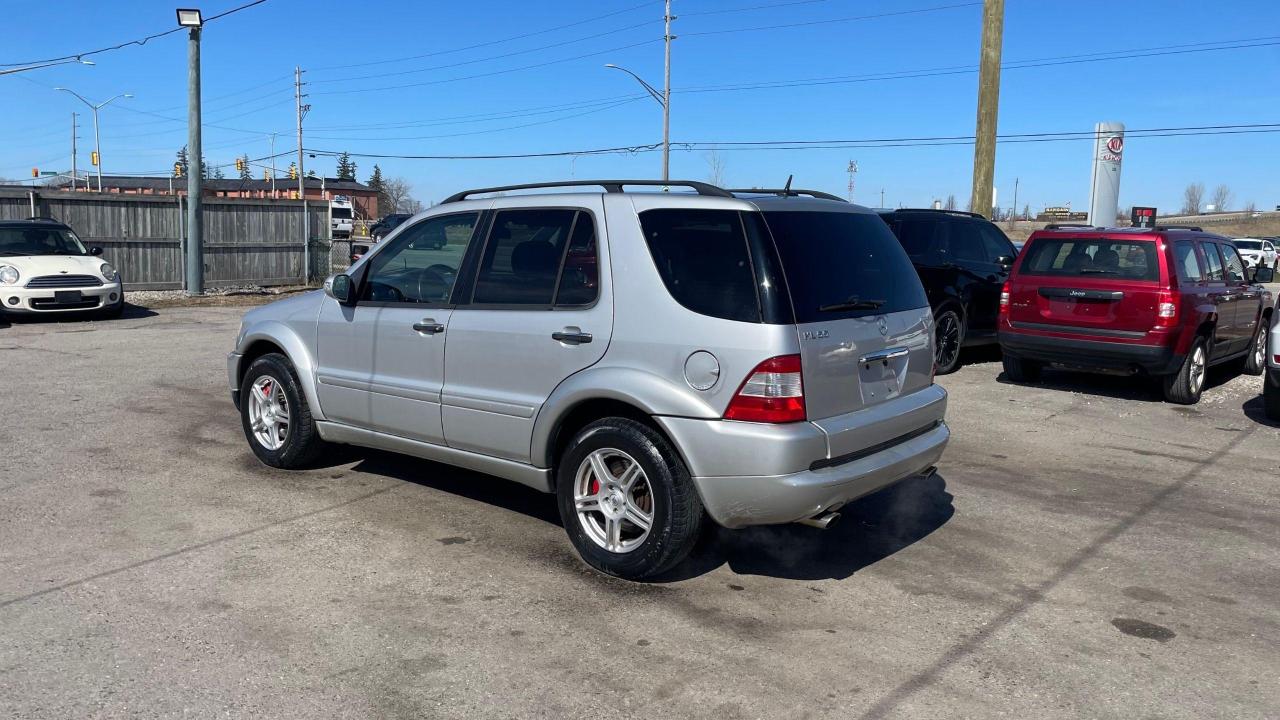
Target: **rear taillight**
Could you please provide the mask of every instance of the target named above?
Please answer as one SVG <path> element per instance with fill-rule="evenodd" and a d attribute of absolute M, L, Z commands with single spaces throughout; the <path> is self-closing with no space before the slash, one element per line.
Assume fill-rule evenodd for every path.
<path fill-rule="evenodd" d="M 806 420 L 806 416 L 800 355 L 786 355 L 771 358 L 758 364 L 742 384 L 727 408 L 724 418 L 728 420 L 769 423 L 786 423 Z"/>
<path fill-rule="evenodd" d="M 1008 314 L 1010 305 L 1010 282 L 1006 281 L 1003 285 L 1000 296 L 999 305 L 999 312 L 1002 316 Z"/>
<path fill-rule="evenodd" d="M 1157 319 L 1155 324 L 1157 328 L 1166 328 L 1175 327 L 1177 323 L 1178 309 L 1177 298 L 1172 291 L 1166 289 L 1160 291 L 1157 301 L 1156 312 Z"/>

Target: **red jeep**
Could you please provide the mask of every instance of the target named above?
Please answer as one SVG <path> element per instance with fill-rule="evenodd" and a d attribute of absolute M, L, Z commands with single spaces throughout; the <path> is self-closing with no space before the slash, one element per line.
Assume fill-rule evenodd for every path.
<path fill-rule="evenodd" d="M 1193 229 L 1128 229 L 1072 228 L 1038 231 L 1030 237 L 1016 261 L 1001 296 L 998 332 L 1006 378 L 1014 382 L 1035 380 L 1045 363 L 1080 370 L 1145 374 L 1160 378 L 1167 401 L 1192 405 L 1200 399 L 1208 366 L 1244 357 L 1246 373 L 1257 375 L 1263 373 L 1270 315 L 1273 311 L 1270 293 L 1259 284 L 1273 280 L 1271 268 L 1246 268 L 1230 239 Z"/>

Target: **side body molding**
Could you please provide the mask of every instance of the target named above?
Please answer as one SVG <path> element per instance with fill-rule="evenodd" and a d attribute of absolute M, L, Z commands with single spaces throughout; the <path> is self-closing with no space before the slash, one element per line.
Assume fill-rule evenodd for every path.
<path fill-rule="evenodd" d="M 614 400 L 631 405 L 650 415 L 717 419 L 721 416 L 689 387 L 675 384 L 664 378 L 643 369 L 614 366 L 602 367 L 596 366 L 575 374 L 561 383 L 542 406 L 536 418 L 532 436 L 530 457 L 537 468 L 549 468 L 552 464 L 553 440 L 561 422 L 574 407 L 584 402 L 595 400 Z"/>

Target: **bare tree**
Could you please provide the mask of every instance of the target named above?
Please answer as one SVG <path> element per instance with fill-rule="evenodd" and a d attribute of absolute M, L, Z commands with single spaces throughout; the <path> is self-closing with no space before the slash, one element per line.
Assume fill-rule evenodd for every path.
<path fill-rule="evenodd" d="M 1217 212 L 1225 212 L 1231 199 L 1231 189 L 1225 184 L 1219 184 L 1215 189 L 1212 198 L 1212 202 Z"/>
<path fill-rule="evenodd" d="M 383 195 L 385 199 L 386 207 L 385 212 L 409 212 L 406 205 L 412 198 L 412 185 L 405 179 L 401 177 L 392 177 L 383 179 Z"/>
<path fill-rule="evenodd" d="M 949 194 L 944 206 L 944 210 L 953 211 L 957 209 L 957 205 L 956 200 L 954 194 Z"/>
<path fill-rule="evenodd" d="M 1194 183 L 1187 185 L 1184 191 L 1184 200 L 1181 213 L 1191 215 L 1199 214 L 1203 199 L 1205 189 L 1203 183 Z"/>
<path fill-rule="evenodd" d="M 1257 211 L 1256 203 L 1252 199 L 1245 204 L 1244 211 L 1251 214 Z"/>
<path fill-rule="evenodd" d="M 400 211 L 412 214 L 416 214 L 424 209 L 422 202 L 409 196 L 399 207 Z"/>
<path fill-rule="evenodd" d="M 707 153 L 705 157 L 709 167 L 708 182 L 718 187 L 723 187 L 725 184 L 725 174 L 726 160 L 718 150 L 713 149 Z"/>

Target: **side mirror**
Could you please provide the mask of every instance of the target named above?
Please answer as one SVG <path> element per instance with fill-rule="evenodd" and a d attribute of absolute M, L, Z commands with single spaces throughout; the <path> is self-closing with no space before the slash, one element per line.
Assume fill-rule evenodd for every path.
<path fill-rule="evenodd" d="M 1003 255 L 996 258 L 996 263 L 1002 266 L 1009 267 L 1014 263 L 1014 256 Z"/>
<path fill-rule="evenodd" d="M 324 291 L 328 296 L 333 298 L 343 305 L 348 305 L 353 304 L 354 298 L 354 285 L 350 276 L 343 274 L 336 274 L 327 279 L 324 284 Z"/>
<path fill-rule="evenodd" d="M 94 246 L 90 247 L 88 251 L 91 256 L 101 256 L 103 253 L 103 249 L 100 247 Z"/>
<path fill-rule="evenodd" d="M 1257 283 L 1269 283 L 1273 282 L 1275 273 L 1273 268 L 1264 266 L 1256 266 L 1253 270 L 1252 282 Z"/>

